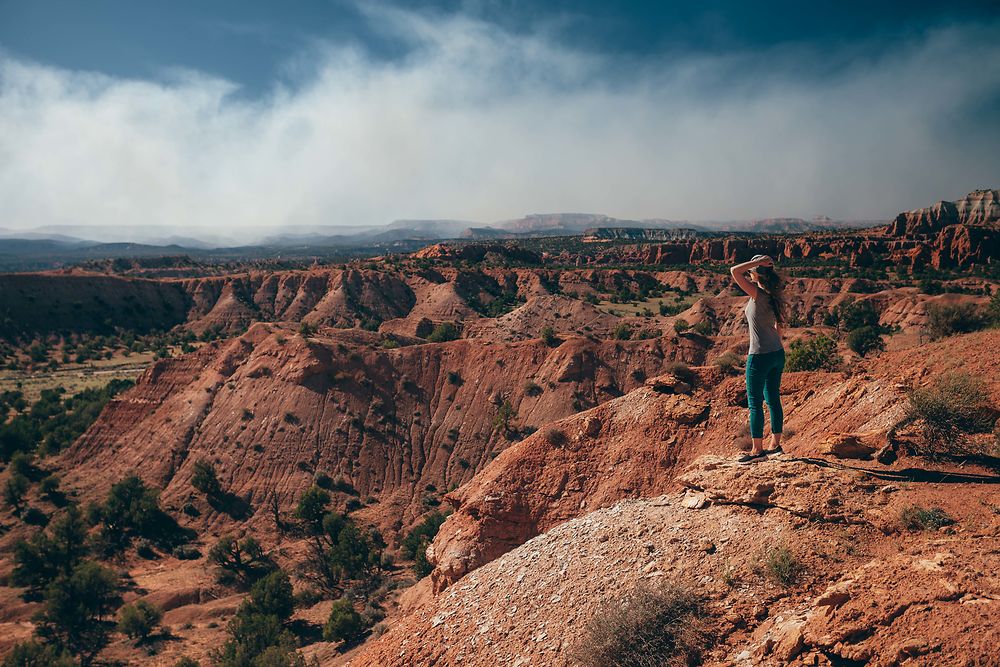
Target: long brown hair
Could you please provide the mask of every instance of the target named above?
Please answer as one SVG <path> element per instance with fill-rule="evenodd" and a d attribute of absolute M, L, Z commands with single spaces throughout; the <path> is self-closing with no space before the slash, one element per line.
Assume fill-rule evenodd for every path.
<path fill-rule="evenodd" d="M 757 277 L 759 285 L 767 295 L 770 304 L 775 315 L 776 323 L 783 324 L 785 320 L 784 313 L 786 303 L 784 295 L 785 280 L 780 274 L 771 267 L 761 265 L 754 268 Z"/>

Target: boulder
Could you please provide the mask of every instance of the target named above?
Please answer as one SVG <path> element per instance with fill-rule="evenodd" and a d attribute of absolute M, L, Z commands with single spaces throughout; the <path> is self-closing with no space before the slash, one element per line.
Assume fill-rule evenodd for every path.
<path fill-rule="evenodd" d="M 875 453 L 885 446 L 885 434 L 881 432 L 871 432 L 869 433 L 831 433 L 822 443 L 820 452 L 844 459 L 857 459 L 870 460 Z"/>

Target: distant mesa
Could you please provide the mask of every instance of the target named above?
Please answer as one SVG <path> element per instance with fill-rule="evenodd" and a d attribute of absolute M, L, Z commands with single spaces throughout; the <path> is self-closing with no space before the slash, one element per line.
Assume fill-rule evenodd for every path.
<path fill-rule="evenodd" d="M 893 236 L 898 236 L 935 234 L 951 225 L 959 225 L 982 226 L 996 228 L 1000 225 L 1000 194 L 997 190 L 976 190 L 955 202 L 941 201 L 928 207 L 900 213 L 889 226 L 888 233 Z"/>
<path fill-rule="evenodd" d="M 615 227 L 596 227 L 584 230 L 582 241 L 587 242 L 600 242 L 616 240 L 645 241 L 678 241 L 693 240 L 697 238 L 701 232 L 691 228 L 665 228 Z"/>

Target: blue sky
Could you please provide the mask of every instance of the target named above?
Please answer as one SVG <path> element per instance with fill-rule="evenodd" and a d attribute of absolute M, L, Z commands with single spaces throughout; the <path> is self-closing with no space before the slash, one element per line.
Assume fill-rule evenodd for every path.
<path fill-rule="evenodd" d="M 995 2 L 563 2 L 432 2 L 426 3 L 195 1 L 164 2 L 0 0 L 0 152 L 11 158 L 0 162 L 0 227 L 70 224 L 278 227 L 289 224 L 378 224 L 400 217 L 445 217 L 492 221 L 540 211 L 591 211 L 620 216 L 713 220 L 790 215 L 877 218 L 1000 182 L 1000 5 Z"/>

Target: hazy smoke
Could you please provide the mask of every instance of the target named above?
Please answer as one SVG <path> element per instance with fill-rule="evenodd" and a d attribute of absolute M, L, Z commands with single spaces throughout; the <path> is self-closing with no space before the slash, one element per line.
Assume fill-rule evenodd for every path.
<path fill-rule="evenodd" d="M 998 102 L 1000 98 L 1000 42 L 996 26 L 947 27 L 880 49 L 835 50 L 780 49 L 737 56 L 674 58 L 660 62 L 620 62 L 570 50 L 543 34 L 519 36 L 467 18 L 428 20 L 418 14 L 383 8 L 370 16 L 379 28 L 412 47 L 406 59 L 385 63 L 355 49 L 323 45 L 306 49 L 290 69 L 298 72 L 295 87 L 278 87 L 264 99 L 248 101 L 235 94 L 234 84 L 191 72 L 175 73 L 168 82 L 127 80 L 50 68 L 0 55 L 0 228 L 78 223 L 200 226 L 210 230 L 290 224 L 377 224 L 403 217 L 447 217 L 490 221 L 545 211 L 588 211 L 618 216 L 716 220 L 785 215 L 849 218 L 882 217 L 981 187 L 1000 185 Z M 851 64 L 821 75 L 828 58 Z"/>

